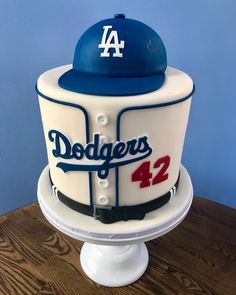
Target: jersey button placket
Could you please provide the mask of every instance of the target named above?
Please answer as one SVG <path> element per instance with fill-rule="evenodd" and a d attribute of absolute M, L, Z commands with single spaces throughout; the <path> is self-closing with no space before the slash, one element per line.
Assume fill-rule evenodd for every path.
<path fill-rule="evenodd" d="M 109 186 L 109 181 L 106 177 L 106 179 L 102 179 L 98 177 L 97 180 L 97 184 L 100 188 L 102 192 L 102 194 L 98 196 L 98 204 L 101 205 L 105 205 L 103 206 L 109 205 L 110 201 L 109 195 L 108 197 L 105 192 L 106 190 Z M 109 117 L 107 114 L 103 113 L 98 113 L 95 119 L 98 126 L 104 127 L 108 125 L 109 123 Z M 109 138 L 105 135 L 100 133 L 100 144 L 104 144 L 109 142 Z"/>

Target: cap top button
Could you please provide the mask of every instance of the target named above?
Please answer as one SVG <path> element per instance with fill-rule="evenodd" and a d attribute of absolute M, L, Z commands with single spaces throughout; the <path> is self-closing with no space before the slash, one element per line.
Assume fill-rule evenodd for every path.
<path fill-rule="evenodd" d="M 121 19 L 125 18 L 125 14 L 115 14 L 115 16 L 113 17 L 118 18 L 123 18 Z"/>

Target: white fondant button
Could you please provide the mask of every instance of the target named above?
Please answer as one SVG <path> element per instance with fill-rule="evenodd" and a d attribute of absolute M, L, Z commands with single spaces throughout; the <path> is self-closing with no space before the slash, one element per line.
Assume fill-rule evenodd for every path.
<path fill-rule="evenodd" d="M 102 188 L 108 188 L 109 187 L 109 183 L 108 179 L 98 179 L 97 184 L 98 182 L 98 185 Z"/>
<path fill-rule="evenodd" d="M 108 205 L 109 203 L 109 197 L 105 195 L 101 195 L 100 197 L 99 195 L 98 201 L 100 205 Z"/>
<path fill-rule="evenodd" d="M 109 138 L 108 137 L 104 135 L 100 135 L 100 142 L 101 144 L 108 143 L 109 142 Z"/>
<path fill-rule="evenodd" d="M 96 118 L 96 123 L 101 126 L 106 126 L 109 122 L 109 118 L 107 114 L 101 113 L 97 115 Z"/>

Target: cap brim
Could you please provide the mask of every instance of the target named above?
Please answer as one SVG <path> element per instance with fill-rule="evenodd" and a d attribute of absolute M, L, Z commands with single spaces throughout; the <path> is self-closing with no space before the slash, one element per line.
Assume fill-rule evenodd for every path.
<path fill-rule="evenodd" d="M 122 96 L 135 95 L 142 94 L 154 91 L 160 88 L 163 84 L 165 80 L 165 74 L 163 73 L 156 75 L 149 76 L 143 77 L 111 77 L 95 75 L 83 73 L 73 69 L 71 69 L 65 73 L 59 78 L 58 82 L 59 86 L 67 90 L 85 94 L 99 95 L 108 96 Z"/>

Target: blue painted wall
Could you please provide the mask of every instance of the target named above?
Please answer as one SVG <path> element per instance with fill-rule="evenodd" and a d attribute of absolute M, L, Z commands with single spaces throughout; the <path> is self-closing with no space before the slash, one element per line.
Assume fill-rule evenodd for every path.
<path fill-rule="evenodd" d="M 116 0 L 92 0 L 64 0 L 36 1 L 0 0 L 0 170 L 0 214 L 36 200 L 36 192 L 37 180 L 47 161 L 38 103 L 34 88 L 37 77 L 46 70 L 64 64 L 71 63 L 74 49 L 77 39 L 84 30 L 99 20 L 109 17 L 118 12 L 126 13 L 127 17 L 138 19 L 153 27 L 161 36 L 167 48 L 169 65 L 182 69 L 191 75 L 196 85 L 183 157 L 183 162 L 189 170 L 194 186 L 195 194 L 236 208 L 236 97 L 235 93 L 236 45 L 236 0 L 197 0 L 160 1 Z"/>

